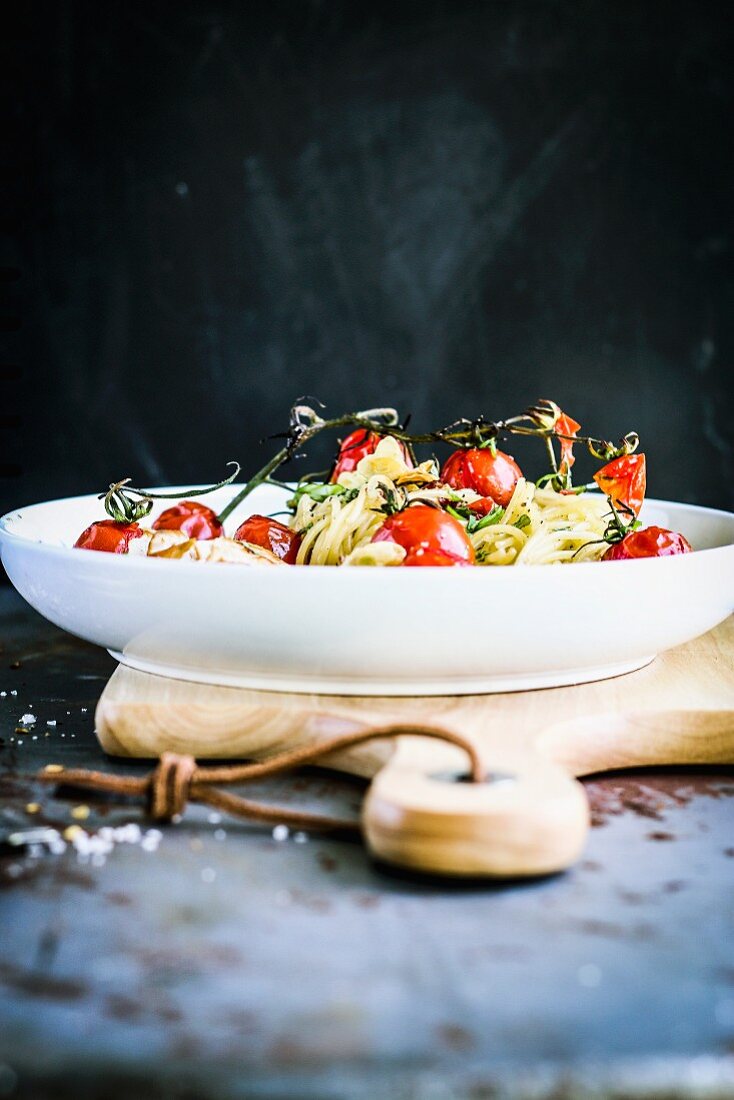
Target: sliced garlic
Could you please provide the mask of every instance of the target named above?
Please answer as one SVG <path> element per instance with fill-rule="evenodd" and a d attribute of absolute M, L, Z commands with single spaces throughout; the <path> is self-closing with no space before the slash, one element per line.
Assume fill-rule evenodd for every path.
<path fill-rule="evenodd" d="M 435 463 L 431 460 L 427 460 L 413 469 L 409 469 L 399 475 L 396 479 L 396 484 L 405 486 L 414 485 L 423 485 L 435 482 L 439 477 L 439 471 Z"/>
<path fill-rule="evenodd" d="M 195 543 L 192 556 L 199 561 L 254 565 L 266 564 L 271 565 L 282 565 L 283 563 L 275 554 L 263 547 L 225 537 L 220 537 L 210 540 L 200 540 Z"/>
<path fill-rule="evenodd" d="M 130 556 L 146 556 L 154 531 L 147 529 L 143 529 L 143 533 L 129 541 L 127 553 Z"/>
<path fill-rule="evenodd" d="M 357 472 L 366 478 L 376 475 L 382 475 L 390 478 L 394 481 L 402 474 L 409 470 L 401 444 L 393 436 L 385 436 L 380 440 L 372 454 L 364 457 L 357 465 Z"/>
<path fill-rule="evenodd" d="M 193 558 L 196 541 L 188 536 L 181 530 L 164 530 L 153 532 L 147 548 L 147 556 L 172 559 Z"/>

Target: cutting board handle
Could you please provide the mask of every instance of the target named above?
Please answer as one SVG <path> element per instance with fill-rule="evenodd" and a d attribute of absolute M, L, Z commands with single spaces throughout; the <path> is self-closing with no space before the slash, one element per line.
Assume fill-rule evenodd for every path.
<path fill-rule="evenodd" d="M 573 863 L 583 848 L 589 825 L 589 807 L 582 786 L 555 764 L 541 759 L 528 761 L 496 773 L 488 772 L 483 783 L 467 782 L 463 771 L 422 769 L 401 761 L 400 751 L 375 775 L 361 809 L 363 832 L 371 853 L 380 861 L 417 871 L 452 876 L 513 877 L 558 872 Z"/>
<path fill-rule="evenodd" d="M 734 709 L 679 708 L 639 711 L 611 712 L 586 715 L 554 724 L 543 731 L 536 742 L 536 751 L 552 760 L 569 773 L 578 776 L 609 770 L 660 765 L 734 765 Z"/>

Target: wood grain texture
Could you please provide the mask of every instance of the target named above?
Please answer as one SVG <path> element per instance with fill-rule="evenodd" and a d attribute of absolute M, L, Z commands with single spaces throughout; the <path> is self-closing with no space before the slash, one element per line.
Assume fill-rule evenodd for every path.
<path fill-rule="evenodd" d="M 367 745 L 324 759 L 327 766 L 373 779 L 364 804 L 362 821 L 366 841 L 377 857 L 402 866 L 454 875 L 528 875 L 557 870 L 572 863 L 582 849 L 588 826 L 588 805 L 576 777 L 605 769 L 645 765 L 734 763 L 734 617 L 705 636 L 666 653 L 638 672 L 598 683 L 515 694 L 421 699 L 390 698 L 368 699 L 268 693 L 175 681 L 119 667 L 100 698 L 96 714 L 98 738 L 106 752 L 121 756 L 154 757 L 164 750 L 191 753 L 199 758 L 262 758 L 298 745 L 317 743 L 335 735 L 388 723 L 422 723 L 462 733 L 477 745 L 490 778 L 478 786 L 456 781 L 466 768 L 461 749 L 412 735 Z"/>

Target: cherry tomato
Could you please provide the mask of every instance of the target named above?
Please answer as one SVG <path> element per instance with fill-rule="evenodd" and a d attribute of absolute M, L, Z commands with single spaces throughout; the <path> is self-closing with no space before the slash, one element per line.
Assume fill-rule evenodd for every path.
<path fill-rule="evenodd" d="M 474 564 L 474 550 L 463 527 L 454 517 L 438 509 L 425 505 L 415 505 L 389 517 L 373 536 L 372 542 L 389 541 L 396 543 L 407 551 L 403 564 L 407 566 L 437 565 L 442 566 L 464 566 Z"/>
<path fill-rule="evenodd" d="M 644 499 L 646 487 L 646 462 L 644 454 L 633 454 L 620 457 L 608 463 L 594 475 L 594 480 L 605 495 L 610 498 L 616 507 L 631 511 L 636 517 L 639 513 Z"/>
<path fill-rule="evenodd" d="M 277 521 L 258 514 L 251 516 L 240 525 L 234 536 L 235 540 L 244 541 L 262 547 L 271 551 L 282 560 L 289 564 L 295 564 L 301 538 L 295 531 Z"/>
<path fill-rule="evenodd" d="M 214 511 L 207 506 L 193 501 L 184 500 L 174 506 L 167 509 L 155 520 L 151 527 L 156 530 L 181 530 L 191 538 L 199 540 L 210 540 L 221 536 L 223 532 L 223 527 Z"/>
<path fill-rule="evenodd" d="M 467 506 L 470 511 L 480 516 L 485 516 L 492 512 L 496 506 L 495 502 L 490 498 L 480 498 Z"/>
<path fill-rule="evenodd" d="M 75 543 L 74 547 L 120 554 L 127 553 L 131 541 L 145 533 L 137 523 L 120 522 L 110 519 L 105 519 L 91 524 L 79 537 Z"/>
<path fill-rule="evenodd" d="M 356 429 L 341 442 L 337 458 L 329 481 L 334 484 L 342 473 L 353 472 L 361 460 L 369 455 L 373 454 L 383 436 L 365 429 Z M 407 465 L 412 469 L 412 463 L 404 444 L 400 443 L 401 449 Z"/>
<path fill-rule="evenodd" d="M 559 465 L 559 473 L 564 474 L 568 474 L 575 461 L 573 453 L 573 440 L 567 439 L 559 439 L 561 458 Z M 565 413 L 561 412 L 561 414 L 554 426 L 555 431 L 559 432 L 565 435 L 575 436 L 580 429 L 581 425 Z"/>
<path fill-rule="evenodd" d="M 603 556 L 603 560 L 621 560 L 637 558 L 669 556 L 692 552 L 692 548 L 688 542 L 681 534 L 657 527 L 652 526 L 629 533 L 619 542 L 612 545 Z"/>
<path fill-rule="evenodd" d="M 512 457 L 498 450 L 494 454 L 490 448 L 472 449 L 455 451 L 444 464 L 441 473 L 441 480 L 455 489 L 471 489 L 503 507 L 507 507 L 522 472 Z"/>

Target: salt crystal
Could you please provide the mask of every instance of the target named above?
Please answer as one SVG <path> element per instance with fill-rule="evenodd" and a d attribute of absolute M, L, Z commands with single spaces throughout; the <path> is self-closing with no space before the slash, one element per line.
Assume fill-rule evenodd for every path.
<path fill-rule="evenodd" d="M 47 720 L 46 725 L 50 727 L 54 727 L 58 724 L 56 720 Z"/>
<path fill-rule="evenodd" d="M 17 696 L 17 691 L 16 689 L 12 689 L 10 693 L 12 697 L 13 696 Z"/>
<path fill-rule="evenodd" d="M 223 828 L 219 828 L 214 831 L 214 836 L 215 840 L 219 841 L 223 841 L 226 837 L 226 830 L 222 829 Z"/>
<path fill-rule="evenodd" d="M 81 707 L 81 711 L 82 713 L 86 713 L 87 711 L 87 707 Z"/>
<path fill-rule="evenodd" d="M 160 843 L 158 839 L 154 837 L 150 837 L 146 835 L 143 838 L 140 845 L 144 851 L 156 851 Z"/>
<path fill-rule="evenodd" d="M 37 720 L 35 715 L 29 712 L 23 715 L 20 720 L 21 724 L 29 726 L 35 724 Z"/>
<path fill-rule="evenodd" d="M 207 867 L 202 869 L 201 876 L 202 881 L 206 883 L 210 883 L 214 881 L 216 877 L 216 872 L 213 868 Z"/>
<path fill-rule="evenodd" d="M 280 824 L 273 827 L 272 834 L 273 839 L 279 842 L 287 840 L 290 832 L 289 828 L 285 824 Z"/>
<path fill-rule="evenodd" d="M 222 821 L 221 814 L 213 812 L 208 815 L 208 822 L 211 824 L 218 824 Z"/>
<path fill-rule="evenodd" d="M 307 834 L 303 832 L 296 832 L 293 838 L 295 842 L 301 844 L 307 842 L 309 838 Z"/>
<path fill-rule="evenodd" d="M 0 692 L 0 697 L 6 697 L 7 695 L 7 691 L 4 690 Z"/>
<path fill-rule="evenodd" d="M 129 823 L 115 829 L 114 839 L 118 842 L 135 844 L 140 842 L 142 834 L 140 827 L 135 823 Z"/>
<path fill-rule="evenodd" d="M 39 845 L 50 841 L 59 835 L 57 831 L 48 827 L 40 827 L 32 829 L 24 830 L 12 833 L 7 837 L 8 843 L 12 846 L 16 846 L 28 844 L 35 844 Z"/>

